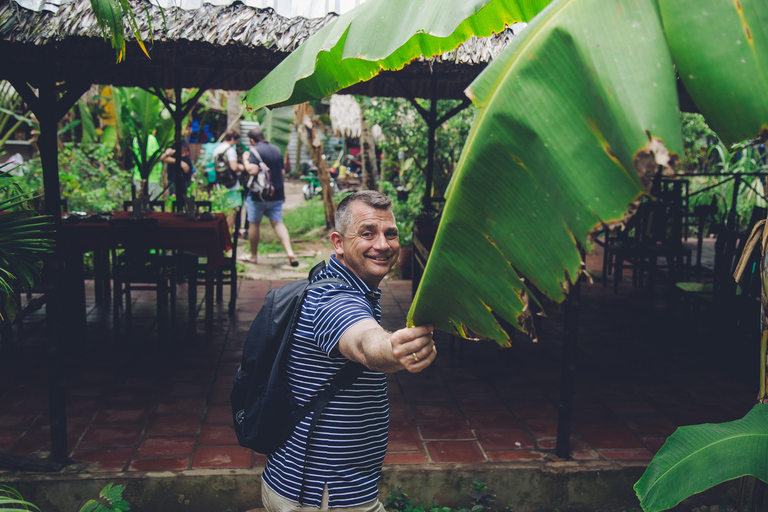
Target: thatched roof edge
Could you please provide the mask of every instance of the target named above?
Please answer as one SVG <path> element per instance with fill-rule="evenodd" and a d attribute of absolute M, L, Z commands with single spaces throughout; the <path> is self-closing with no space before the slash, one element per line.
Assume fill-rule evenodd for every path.
<path fill-rule="evenodd" d="M 141 38 L 148 42 L 180 41 L 199 42 L 219 46 L 235 44 L 285 53 L 292 51 L 337 15 L 331 12 L 323 18 L 308 19 L 301 17 L 287 18 L 275 13 L 271 8 L 260 9 L 247 6 L 239 2 L 218 6 L 206 3 L 198 9 L 190 10 L 173 7 L 162 9 L 146 1 L 132 0 L 133 10 L 138 24 L 142 29 Z M 92 10 L 89 0 L 76 0 L 62 3 L 56 12 L 25 9 L 13 0 L 4 0 L 0 5 L 0 38 L 11 43 L 35 44 L 39 46 L 79 37 L 102 39 L 102 34 Z M 134 40 L 133 34 L 126 31 L 126 41 Z"/>

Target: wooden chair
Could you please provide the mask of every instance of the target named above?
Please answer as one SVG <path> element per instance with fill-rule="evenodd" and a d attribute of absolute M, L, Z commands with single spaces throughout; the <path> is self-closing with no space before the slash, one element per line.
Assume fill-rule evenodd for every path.
<path fill-rule="evenodd" d="M 759 315 L 762 284 L 760 274 L 761 243 L 748 246 L 749 238 L 756 224 L 766 216 L 766 208 L 755 206 L 746 230 L 741 232 L 730 230 L 722 226 L 716 229 L 717 235 L 715 246 L 715 259 L 712 279 L 704 282 L 680 282 L 675 285 L 682 299 L 683 312 L 687 315 L 697 308 L 714 308 L 718 313 L 718 317 L 727 319 L 735 325 L 748 322 L 755 322 Z M 739 278 L 738 283 L 734 278 L 734 272 L 742 258 L 744 262 L 744 270 Z"/>
<path fill-rule="evenodd" d="M 630 267 L 633 271 L 633 285 L 642 287 L 646 275 L 649 289 L 653 289 L 660 270 L 666 270 L 670 283 L 685 279 L 689 272 L 691 261 L 691 251 L 683 246 L 683 199 L 681 182 L 669 181 L 657 189 L 654 197 L 648 199 L 640 205 L 635 215 L 631 218 L 623 232 L 606 239 L 604 246 L 603 279 L 606 286 L 609 272 L 614 270 L 614 292 L 618 294 L 618 286 L 623 276 L 624 267 Z M 658 259 L 663 257 L 666 263 L 660 266 Z"/>
<path fill-rule="evenodd" d="M 237 276 L 237 259 L 238 241 L 240 236 L 241 214 L 242 207 L 238 207 L 235 214 L 235 224 L 232 235 L 232 250 L 225 262 L 214 270 L 213 278 L 216 284 L 216 302 L 223 302 L 223 286 L 228 283 L 230 287 L 230 297 L 228 305 L 228 313 L 231 317 L 235 313 L 238 281 Z M 206 282 L 209 270 L 206 258 L 199 258 L 195 256 L 193 260 L 187 259 L 185 263 L 189 285 L 188 292 L 190 322 L 196 316 L 197 295 L 197 288 L 199 281 Z"/>
<path fill-rule="evenodd" d="M 131 290 L 155 290 L 157 294 L 158 326 L 162 332 L 168 324 L 168 307 L 170 295 L 170 317 L 173 322 L 175 318 L 176 286 L 176 277 L 173 259 L 169 257 L 159 247 L 158 219 L 146 218 L 143 219 L 110 219 L 109 224 L 109 243 L 112 260 L 113 292 L 113 321 L 115 330 L 119 332 L 122 297 L 125 296 L 125 308 L 127 328 L 130 334 L 132 322 L 131 311 L 132 303 Z"/>

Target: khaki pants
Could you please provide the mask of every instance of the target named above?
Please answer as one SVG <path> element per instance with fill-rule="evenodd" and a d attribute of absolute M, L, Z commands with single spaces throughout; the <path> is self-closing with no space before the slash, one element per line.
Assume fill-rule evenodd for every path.
<path fill-rule="evenodd" d="M 324 512 L 328 511 L 349 512 L 385 512 L 383 505 L 379 500 L 373 501 L 359 506 L 328 509 L 329 498 L 327 486 L 325 487 L 320 508 L 311 506 L 302 506 L 297 503 L 284 498 L 273 491 L 262 480 L 262 503 L 267 512 Z"/>

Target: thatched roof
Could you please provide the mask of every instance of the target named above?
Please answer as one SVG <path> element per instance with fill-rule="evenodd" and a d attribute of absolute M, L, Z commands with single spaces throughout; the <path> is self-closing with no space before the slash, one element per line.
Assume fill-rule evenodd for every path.
<path fill-rule="evenodd" d="M 331 12 L 322 18 L 287 18 L 275 13 L 271 8 L 257 9 L 238 2 L 227 5 L 202 4 L 198 9 L 165 8 L 165 25 L 160 10 L 147 1 L 132 0 L 139 26 L 148 27 L 147 18 L 154 29 L 154 41 L 149 44 L 151 60 L 147 59 L 129 34 L 126 61 L 115 64 L 115 53 L 108 42 L 103 40 L 88 0 L 57 0 L 58 8 L 53 12 L 23 8 L 16 0 L 0 0 L 0 52 L 3 56 L 0 78 L 16 73 L 33 84 L 41 74 L 54 73 L 57 81 L 86 80 L 92 83 L 173 88 L 178 77 L 181 86 L 245 90 L 250 89 L 288 54 L 337 15 Z M 436 77 L 438 97 L 463 98 L 463 90 L 482 69 L 513 38 L 511 29 L 502 34 L 484 39 L 473 38 L 454 51 L 432 60 L 419 59 L 397 72 L 386 72 L 368 82 L 351 87 L 343 92 L 375 96 L 403 96 L 402 83 L 416 97 L 430 97 L 430 77 Z M 149 31 L 144 29 L 143 40 L 150 41 Z"/>
<path fill-rule="evenodd" d="M 287 18 L 274 13 L 273 9 L 255 9 L 238 2 L 224 6 L 205 4 L 195 10 L 168 8 L 164 10 L 165 25 L 160 9 L 147 2 L 132 1 L 139 26 L 148 27 L 150 21 L 155 33 L 151 43 L 149 30 L 145 29 L 142 37 L 148 44 L 151 60 L 147 59 L 130 35 L 125 62 L 115 64 L 115 53 L 108 42 L 104 41 L 88 0 L 74 0 L 62 3 L 55 12 L 24 9 L 13 0 L 0 0 L 0 50 L 5 65 L 0 70 L 0 76 L 13 71 L 32 78 L 53 68 L 58 81 L 85 78 L 95 83 L 173 88 L 177 70 L 183 87 L 200 87 L 239 90 L 249 89 L 289 53 L 336 15 L 331 14 L 319 19 Z M 207 81 L 212 74 L 216 76 L 215 83 L 208 85 Z"/>

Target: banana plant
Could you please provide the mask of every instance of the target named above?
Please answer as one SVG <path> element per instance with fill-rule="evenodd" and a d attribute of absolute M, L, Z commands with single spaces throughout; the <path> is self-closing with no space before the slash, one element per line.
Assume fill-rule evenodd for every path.
<path fill-rule="evenodd" d="M 120 62 L 124 59 L 126 50 L 125 33 L 126 22 L 136 40 L 145 55 L 150 58 L 149 54 L 144 44 L 139 26 L 134 15 L 131 4 L 128 0 L 91 0 L 91 6 L 104 39 L 110 41 L 116 53 L 116 62 Z M 152 40 L 152 29 L 151 24 L 148 26 L 150 38 Z M 151 19 L 148 14 L 145 19 Z M 149 8 L 145 6 L 145 12 Z"/>
<path fill-rule="evenodd" d="M 27 111 L 23 114 L 20 114 L 16 111 L 21 103 L 21 98 L 8 81 L 0 81 L 0 151 L 3 148 L 7 140 L 13 135 L 17 128 L 23 124 L 30 126 L 34 126 L 34 124 L 29 118 L 31 111 Z"/>
<path fill-rule="evenodd" d="M 432 252 L 408 317 L 409 325 L 428 323 L 466 337 L 491 338 L 503 346 L 510 343 L 499 317 L 521 330 L 526 326 L 533 289 L 554 301 L 562 301 L 581 272 L 580 248 L 587 248 L 596 230 L 622 223 L 647 192 L 656 172 L 673 170 L 683 153 L 678 104 L 677 75 L 709 125 L 726 144 L 768 137 L 768 30 L 768 5 L 759 0 L 741 0 L 733 3 L 716 0 L 556 0 L 543 10 L 471 85 L 466 93 L 480 109 L 446 195 L 447 200 Z M 689 429 L 677 431 L 673 449 L 661 450 L 635 488 L 644 510 L 654 512 L 672 506 L 690 494 L 744 473 L 767 478 L 756 458 L 764 458 L 764 450 L 750 450 L 751 443 L 722 443 L 714 434 L 703 440 L 708 456 L 696 456 L 698 429 Z M 369 45 L 337 46 L 346 36 L 346 45 L 355 33 L 343 27 L 324 30 L 326 40 L 296 55 L 299 62 L 252 88 L 247 100 L 251 106 L 298 101 L 329 94 L 336 81 L 342 88 L 352 82 L 348 76 L 359 64 L 359 75 L 374 74 L 387 61 L 388 49 L 378 38 L 369 38 L 389 25 L 368 22 Z M 742 423 L 764 437 L 763 409 L 758 409 Z M 716 466 L 726 450 L 740 468 L 721 471 Z M 403 62 L 428 51 L 404 44 L 401 51 L 413 51 Z M 686 471 L 656 471 L 661 466 L 680 467 L 687 460 Z M 694 474 L 697 484 L 693 488 L 682 484 Z M 370 59 L 362 64 L 351 58 L 357 55 Z"/>
<path fill-rule="evenodd" d="M 622 221 L 645 194 L 655 171 L 674 167 L 682 153 L 675 70 L 699 110 L 724 143 L 768 138 L 768 110 L 765 96 L 768 59 L 768 5 L 759 1 L 675 0 L 615 1 L 610 4 L 592 0 L 557 0 L 544 10 L 471 85 L 467 92 L 480 109 L 447 195 L 448 199 L 428 264 L 408 317 L 410 324 L 432 323 L 466 337 L 492 338 L 503 345 L 509 342 L 497 316 L 520 328 L 526 326 L 531 292 L 522 279 L 551 300 L 562 301 L 580 273 L 579 247 L 587 247 L 595 231 Z M 764 450 L 754 450 L 754 443 L 725 443 L 711 432 L 719 427 L 678 430 L 674 447 L 660 452 L 635 488 L 644 511 L 653 512 L 670 507 L 693 493 L 746 473 L 765 480 Z M 768 434 L 760 408 L 740 425 L 759 439 Z M 738 469 L 715 467 L 724 456 L 737 461 Z M 704 432 L 710 433 L 701 446 L 693 442 Z M 659 471 L 665 465 L 675 471 Z M 684 484 L 695 479 L 693 488 Z"/>
<path fill-rule="evenodd" d="M 262 108 L 256 114 L 256 119 L 258 120 L 267 140 L 281 149 L 282 154 L 286 154 L 292 126 L 294 119 L 293 107 L 283 107 L 285 108 L 271 109 Z"/>
<path fill-rule="evenodd" d="M 124 143 L 134 162 L 138 168 L 142 179 L 147 179 L 153 167 L 158 163 L 163 152 L 173 140 L 174 130 L 173 121 L 169 113 L 158 97 L 141 88 L 115 88 L 113 99 L 117 114 L 119 136 Z M 151 134 L 156 137 L 159 149 L 149 152 Z"/>
<path fill-rule="evenodd" d="M 550 0 L 434 0 L 368 0 L 333 20 L 309 38 L 248 92 L 245 103 L 254 111 L 266 105 L 270 107 L 292 105 L 328 96 L 358 82 L 369 80 L 382 71 L 393 71 L 401 69 L 415 58 L 422 56 L 432 57 L 454 49 L 473 36 L 486 37 L 504 30 L 505 26 L 530 20 L 548 4 Z"/>
<path fill-rule="evenodd" d="M 722 482 L 749 475 L 755 476 L 764 482 L 768 480 L 768 432 L 768 404 L 756 404 L 742 419 L 718 424 L 706 424 L 680 427 L 669 437 L 635 486 L 645 512 L 665 510 L 673 507 L 686 497 L 703 491 Z"/>

